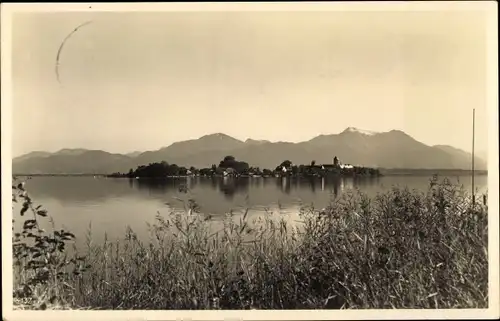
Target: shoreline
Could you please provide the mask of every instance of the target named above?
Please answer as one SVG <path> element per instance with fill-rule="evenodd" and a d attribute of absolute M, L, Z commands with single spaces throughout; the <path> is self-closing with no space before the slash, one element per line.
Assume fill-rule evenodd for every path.
<path fill-rule="evenodd" d="M 232 176 L 232 178 L 301 178 L 354 178 L 373 178 L 382 177 L 405 176 L 411 176 L 415 177 L 422 176 L 431 176 L 435 175 L 442 176 L 472 176 L 472 170 L 408 170 L 390 169 L 392 170 L 381 170 L 381 174 L 377 176 L 365 175 L 336 175 L 314 176 L 272 176 L 268 175 L 252 176 L 246 175 Z M 19 173 L 14 175 L 14 177 L 93 177 L 100 178 L 104 177 L 109 178 L 123 178 L 136 179 L 125 176 L 112 176 L 112 174 L 99 174 L 77 173 L 45 173 L 41 174 Z M 192 177 L 213 178 L 223 178 L 229 176 L 217 175 L 176 175 L 178 176 L 156 177 L 141 177 L 141 179 L 161 179 L 184 178 Z M 488 171 L 484 170 L 478 170 L 473 174 L 476 176 L 488 176 Z"/>

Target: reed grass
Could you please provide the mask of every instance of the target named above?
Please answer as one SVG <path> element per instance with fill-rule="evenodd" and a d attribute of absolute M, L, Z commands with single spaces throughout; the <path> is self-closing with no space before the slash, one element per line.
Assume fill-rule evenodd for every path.
<path fill-rule="evenodd" d="M 321 211 L 304 207 L 300 214 L 302 224 L 292 226 L 276 214 L 269 214 L 257 221 L 251 221 L 244 215 L 238 218 L 228 216 L 216 234 L 205 216 L 174 213 L 159 215 L 150 227 L 150 240 L 141 240 L 130 228 L 122 240 L 93 244 L 90 230 L 84 255 L 67 259 L 67 251 L 58 252 L 59 261 L 45 268 L 50 271 L 46 282 L 30 285 L 24 296 L 31 308 L 50 308 L 49 299 L 63 307 L 102 309 L 319 309 L 452 308 L 488 308 L 488 209 L 486 204 L 473 204 L 470 196 L 458 185 L 433 177 L 426 192 L 396 187 L 371 199 L 359 191 L 346 192 Z M 34 260 L 32 252 L 27 251 L 27 257 L 14 257 L 16 298 L 21 297 L 27 280 L 40 272 L 27 265 Z M 192 200 L 187 203 L 187 212 L 196 212 L 196 205 Z M 61 262 L 67 262 L 62 269 Z"/>

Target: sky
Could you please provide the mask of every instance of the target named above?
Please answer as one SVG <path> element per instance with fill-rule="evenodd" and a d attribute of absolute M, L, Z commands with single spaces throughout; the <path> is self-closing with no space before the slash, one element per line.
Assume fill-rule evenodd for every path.
<path fill-rule="evenodd" d="M 244 12 L 200 12 L 15 13 L 12 19 L 12 151 L 14 157 L 34 150 L 55 151 L 65 148 L 99 149 L 120 153 L 158 149 L 177 141 L 196 138 L 213 133 L 224 133 L 242 140 L 249 138 L 296 142 L 308 140 L 320 134 L 336 134 L 349 127 L 382 132 L 398 128 L 427 145 L 445 144 L 471 151 L 472 109 L 476 108 L 476 151 L 487 150 L 487 32 L 484 11 L 420 11 Z M 56 55 L 65 37 L 79 25 L 88 22 L 65 41 L 59 60 L 59 83 L 56 76 Z"/>

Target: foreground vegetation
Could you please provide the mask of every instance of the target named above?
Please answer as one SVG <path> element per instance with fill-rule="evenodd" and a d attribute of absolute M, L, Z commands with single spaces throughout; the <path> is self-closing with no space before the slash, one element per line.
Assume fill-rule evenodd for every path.
<path fill-rule="evenodd" d="M 64 230 L 41 231 L 39 221 L 46 218 L 48 212 L 34 205 L 22 184 L 16 185 L 12 197 L 23 201 L 20 215 L 32 215 L 14 238 L 14 301 L 30 308 L 62 307 L 104 309 L 224 309 L 411 308 L 486 308 L 488 304 L 488 208 L 483 203 L 472 206 L 470 197 L 462 190 L 446 180 L 440 181 L 433 178 L 426 193 L 397 188 L 371 199 L 356 191 L 345 194 L 325 209 L 304 208 L 300 215 L 302 223 L 294 227 L 277 214 L 270 214 L 258 221 L 249 221 L 246 214 L 239 218 L 228 216 L 217 234 L 210 226 L 210 221 L 202 215 L 159 214 L 151 227 L 150 241 L 140 241 L 131 229 L 122 240 L 93 245 L 89 232 L 86 253 L 69 254 L 66 244 L 74 241 L 74 235 Z M 199 210 L 194 200 L 186 200 L 186 212 Z"/>

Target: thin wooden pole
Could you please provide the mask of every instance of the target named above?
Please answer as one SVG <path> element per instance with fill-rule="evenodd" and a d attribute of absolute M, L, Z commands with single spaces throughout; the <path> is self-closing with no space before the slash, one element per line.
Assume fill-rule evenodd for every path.
<path fill-rule="evenodd" d="M 474 164 L 475 146 L 475 109 L 473 109 L 473 118 L 472 123 L 473 121 L 473 125 L 472 132 L 473 130 L 472 137 L 472 201 L 473 207 L 475 204 L 475 180 L 475 168 Z"/>

